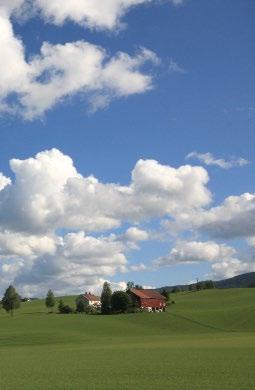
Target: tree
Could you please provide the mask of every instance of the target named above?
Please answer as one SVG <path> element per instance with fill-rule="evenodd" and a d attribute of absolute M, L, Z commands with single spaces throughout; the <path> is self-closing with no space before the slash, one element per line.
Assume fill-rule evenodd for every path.
<path fill-rule="evenodd" d="M 127 284 L 126 291 L 128 291 L 133 288 L 139 289 L 143 289 L 143 286 L 138 284 L 136 284 L 132 281 L 128 281 Z"/>
<path fill-rule="evenodd" d="M 88 306 L 87 302 L 84 298 L 84 295 L 80 294 L 82 295 L 79 295 L 76 299 L 75 304 L 76 302 L 76 312 L 80 313 L 84 313 L 87 312 L 87 306 Z"/>
<path fill-rule="evenodd" d="M 133 288 L 135 287 L 135 286 L 134 282 L 130 281 L 128 281 L 127 284 L 126 291 L 128 291 Z"/>
<path fill-rule="evenodd" d="M 2 305 L 5 310 L 9 313 L 9 311 L 12 317 L 14 313 L 14 310 L 18 309 L 20 306 L 20 297 L 18 293 L 17 293 L 15 289 L 11 284 L 6 290 L 4 296 L 2 300 Z"/>
<path fill-rule="evenodd" d="M 60 299 L 58 305 L 58 309 L 59 313 L 62 313 L 64 305 L 64 303 L 62 299 Z"/>
<path fill-rule="evenodd" d="M 188 287 L 189 292 L 190 291 L 194 291 L 195 289 L 195 285 L 194 284 L 190 284 Z"/>
<path fill-rule="evenodd" d="M 161 296 L 162 295 L 165 297 L 167 302 L 169 302 L 170 298 L 170 294 L 169 291 L 168 291 L 165 289 L 164 288 L 161 292 Z"/>
<path fill-rule="evenodd" d="M 112 295 L 111 300 L 112 311 L 117 312 L 125 313 L 131 305 L 131 301 L 130 297 L 128 293 L 123 291 L 115 291 Z"/>
<path fill-rule="evenodd" d="M 215 288 L 215 284 L 212 280 L 209 280 L 205 281 L 205 288 L 208 289 L 214 289 Z"/>
<path fill-rule="evenodd" d="M 52 291 L 53 290 L 49 290 L 45 299 L 45 304 L 47 308 L 52 309 L 55 305 L 56 301 L 55 303 L 55 297 Z"/>
<path fill-rule="evenodd" d="M 143 289 L 143 286 L 138 284 L 136 284 L 135 287 L 137 289 Z"/>
<path fill-rule="evenodd" d="M 65 305 L 62 299 L 59 302 L 58 306 L 58 310 L 60 314 L 68 314 L 73 313 L 73 309 L 68 305 Z"/>
<path fill-rule="evenodd" d="M 101 313 L 104 314 L 109 314 L 111 310 L 111 300 L 112 292 L 110 286 L 111 285 L 107 282 L 105 282 L 103 286 L 102 292 L 101 295 Z"/>

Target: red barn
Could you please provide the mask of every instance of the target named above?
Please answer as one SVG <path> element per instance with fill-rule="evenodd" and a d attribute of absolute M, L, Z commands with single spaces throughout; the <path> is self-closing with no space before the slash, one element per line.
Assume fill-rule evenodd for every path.
<path fill-rule="evenodd" d="M 154 290 L 148 289 L 139 289 L 133 288 L 129 290 L 131 297 L 136 303 L 141 308 L 146 308 L 146 309 L 155 311 L 156 310 L 161 310 L 165 311 L 166 305 L 166 298 L 158 292 Z"/>

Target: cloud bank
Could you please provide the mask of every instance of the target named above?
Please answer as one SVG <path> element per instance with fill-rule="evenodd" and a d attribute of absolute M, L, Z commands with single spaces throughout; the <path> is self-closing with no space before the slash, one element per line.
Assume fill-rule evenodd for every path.
<path fill-rule="evenodd" d="M 59 292 L 73 292 L 84 288 L 84 284 L 91 286 L 99 285 L 104 279 L 119 273 L 126 272 L 129 268 L 126 255 L 128 251 L 139 249 L 139 243 L 150 240 L 150 233 L 140 227 L 141 223 L 166 216 L 174 217 L 184 210 L 189 211 L 208 205 L 212 197 L 206 186 L 209 179 L 206 170 L 200 167 L 182 166 L 178 168 L 162 165 L 154 160 L 138 160 L 131 173 L 131 180 L 127 186 L 114 183 L 103 183 L 93 176 L 85 176 L 78 172 L 71 158 L 56 149 L 40 152 L 36 156 L 24 160 L 12 159 L 10 165 L 14 175 L 13 181 L 1 174 L 0 209 L 0 254 L 1 262 L 0 279 L 3 285 L 13 281 L 27 294 L 40 293 L 50 286 Z M 113 234 L 112 230 L 122 226 L 129 223 L 129 228 L 122 234 Z M 145 265 L 131 265 L 130 269 L 140 271 L 145 270 Z"/>
<path fill-rule="evenodd" d="M 85 284 L 91 288 L 100 286 L 104 280 L 130 270 L 136 272 L 174 265 L 207 262 L 211 264 L 212 276 L 216 278 L 254 269 L 254 257 L 253 252 L 255 232 L 255 195 L 249 194 L 228 197 L 221 205 L 211 207 L 212 196 L 208 187 L 209 177 L 207 171 L 202 167 L 186 165 L 176 168 L 161 164 L 154 160 L 138 160 L 131 173 L 130 182 L 124 185 L 117 183 L 105 183 L 100 181 L 93 175 L 86 176 L 78 172 L 71 158 L 56 149 L 50 149 L 24 160 L 12 159 L 10 165 L 14 178 L 13 180 L 0 173 L 0 279 L 3 286 L 13 281 L 27 294 L 43 294 L 47 288 L 53 287 L 59 293 L 74 293 L 83 289 Z M 157 259 L 150 263 L 144 261 L 139 264 L 129 263 L 127 254 L 131 251 L 138 250 L 143 242 L 165 239 L 170 227 L 176 234 L 171 237 L 172 247 L 168 254 Z M 232 240 L 238 237 L 246 240 L 252 251 L 252 255 L 242 255 L 234 247 L 216 240 Z M 162 224 L 163 232 L 143 229 L 143 225 L 156 220 Z M 201 239 L 180 239 L 183 233 L 195 235 Z M 124 233 L 116 229 L 122 229 L 126 227 Z M 204 240 L 207 235 L 211 240 Z"/>

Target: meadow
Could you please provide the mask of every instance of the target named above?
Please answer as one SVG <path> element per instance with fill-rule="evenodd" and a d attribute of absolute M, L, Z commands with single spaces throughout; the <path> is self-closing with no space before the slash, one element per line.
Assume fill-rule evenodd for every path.
<path fill-rule="evenodd" d="M 42 300 L 24 303 L 11 319 L 2 309 L 0 315 L 0 389 L 38 390 L 43 389 L 96 389 L 135 389 L 139 390 L 162 389 L 231 389 L 246 390 L 255 389 L 255 289 L 239 289 L 217 290 L 171 294 L 176 303 L 171 305 L 165 313 L 144 313 L 106 316 L 74 314 L 67 315 L 49 314 Z M 74 297 L 65 297 L 65 303 L 73 305 Z"/>

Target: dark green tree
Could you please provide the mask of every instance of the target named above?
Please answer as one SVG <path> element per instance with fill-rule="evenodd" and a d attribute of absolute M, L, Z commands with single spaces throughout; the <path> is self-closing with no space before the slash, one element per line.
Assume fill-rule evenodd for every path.
<path fill-rule="evenodd" d="M 56 302 L 55 297 L 52 291 L 53 290 L 49 290 L 45 299 L 45 304 L 47 308 L 52 309 L 55 305 Z"/>
<path fill-rule="evenodd" d="M 135 285 L 133 281 L 128 281 L 127 284 L 126 291 L 128 291 L 133 288 L 135 287 Z"/>
<path fill-rule="evenodd" d="M 58 309 L 59 313 L 62 313 L 64 305 L 64 303 L 62 299 L 60 299 L 58 305 Z"/>
<path fill-rule="evenodd" d="M 143 289 L 143 286 L 138 284 L 136 284 L 135 287 L 137 289 Z"/>
<path fill-rule="evenodd" d="M 65 305 L 62 299 L 59 302 L 58 306 L 58 310 L 60 314 L 68 314 L 73 313 L 73 309 L 68 305 Z"/>
<path fill-rule="evenodd" d="M 130 297 L 128 293 L 123 291 L 116 291 L 112 294 L 111 301 L 111 305 L 113 312 L 118 312 L 125 313 L 131 305 L 131 301 Z"/>
<path fill-rule="evenodd" d="M 79 295 L 76 299 L 75 304 L 76 302 L 76 312 L 80 313 L 84 313 L 87 312 L 87 306 L 88 306 L 87 302 L 84 298 L 84 295 L 80 294 L 82 295 Z"/>
<path fill-rule="evenodd" d="M 138 284 L 136 284 L 132 281 L 128 281 L 127 284 L 126 291 L 128 291 L 133 288 L 139 289 L 143 289 L 143 286 Z"/>
<path fill-rule="evenodd" d="M 111 285 L 107 282 L 105 282 L 103 286 L 103 287 L 101 295 L 101 313 L 104 314 L 109 314 L 111 311 L 111 300 L 112 292 L 110 286 Z"/>
<path fill-rule="evenodd" d="M 170 292 L 174 293 L 179 293 L 181 291 L 180 287 L 176 286 L 172 289 L 173 290 Z"/>
<path fill-rule="evenodd" d="M 205 288 L 208 289 L 214 289 L 215 288 L 215 284 L 212 280 L 208 280 L 204 282 L 205 284 Z"/>
<path fill-rule="evenodd" d="M 6 290 L 4 296 L 2 300 L 2 307 L 9 313 L 10 313 L 12 317 L 14 313 L 14 310 L 18 309 L 20 306 L 20 297 L 18 293 L 17 293 L 15 289 L 11 284 Z"/>
<path fill-rule="evenodd" d="M 170 294 L 169 291 L 168 291 L 165 289 L 164 288 L 161 292 L 161 296 L 162 295 L 165 297 L 167 302 L 169 302 L 170 298 Z"/>

